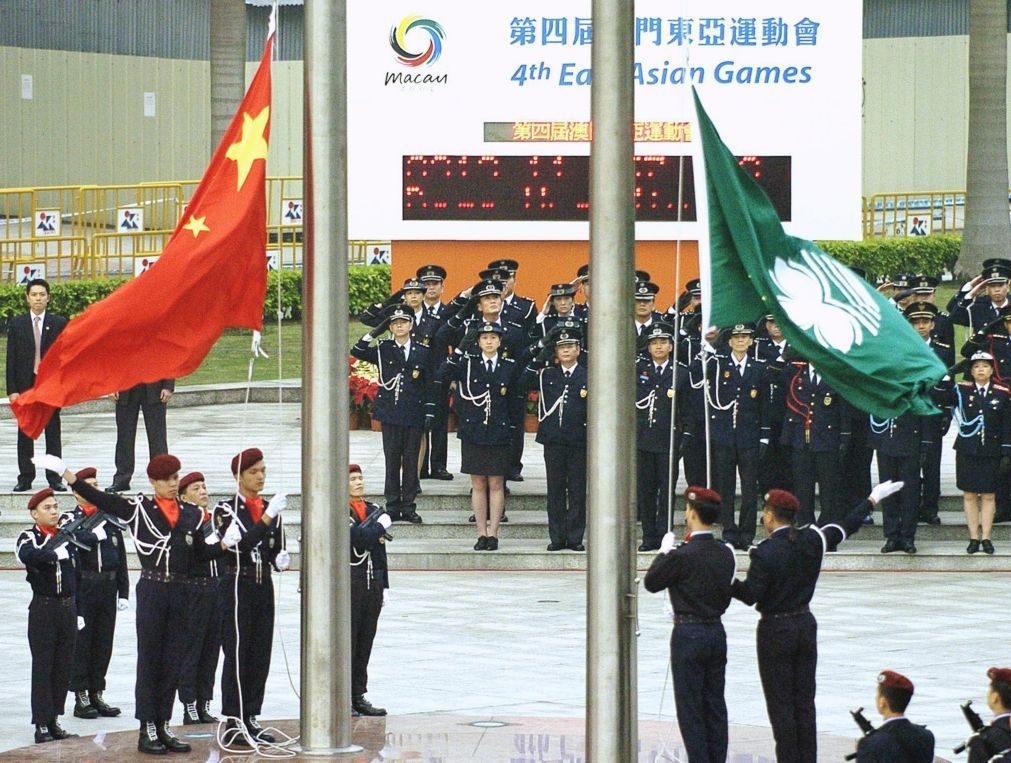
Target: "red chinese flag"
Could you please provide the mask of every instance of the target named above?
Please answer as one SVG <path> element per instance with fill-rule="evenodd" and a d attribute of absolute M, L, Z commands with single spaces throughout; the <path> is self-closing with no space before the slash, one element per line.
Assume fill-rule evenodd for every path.
<path fill-rule="evenodd" d="M 42 360 L 34 386 L 11 404 L 21 430 L 34 439 L 41 434 L 55 410 L 144 383 L 185 376 L 195 371 L 227 326 L 260 330 L 266 286 L 266 226 L 265 167 L 268 145 L 271 92 L 270 65 L 274 34 L 270 34 L 258 69 L 238 111 L 160 258 L 149 270 L 72 319 Z"/>

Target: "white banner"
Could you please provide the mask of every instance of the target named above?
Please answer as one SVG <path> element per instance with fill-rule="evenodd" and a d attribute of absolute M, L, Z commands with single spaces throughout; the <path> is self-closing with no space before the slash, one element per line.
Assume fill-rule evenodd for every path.
<path fill-rule="evenodd" d="M 579 240 L 588 238 L 586 177 L 589 136 L 592 25 L 589 0 L 516 0 L 508 4 L 462 3 L 457 0 L 390 0 L 380 3 L 349 3 L 349 218 L 351 239 Z M 854 0 L 831 4 L 797 0 L 773 0 L 760 4 L 738 0 L 640 0 L 636 3 L 635 42 L 636 154 L 645 157 L 638 163 L 638 239 L 698 238 L 697 222 L 677 222 L 677 156 L 691 156 L 696 135 L 689 84 L 693 81 L 725 142 L 769 190 L 790 232 L 811 239 L 854 239 L 860 236 L 862 2 Z M 694 219 L 693 190 L 687 182 L 680 219 Z"/>

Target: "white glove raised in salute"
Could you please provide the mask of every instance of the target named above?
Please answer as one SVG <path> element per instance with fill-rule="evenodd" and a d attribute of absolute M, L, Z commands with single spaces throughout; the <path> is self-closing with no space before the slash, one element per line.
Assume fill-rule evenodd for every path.
<path fill-rule="evenodd" d="M 54 472 L 61 476 L 67 471 L 67 467 L 64 461 L 59 457 L 49 454 L 32 457 L 32 462 L 38 468 Z"/>
<path fill-rule="evenodd" d="M 869 498 L 872 503 L 877 504 L 882 500 L 900 491 L 905 483 L 901 481 L 893 481 L 889 480 L 878 484 L 872 488 Z"/>
<path fill-rule="evenodd" d="M 384 513 L 379 516 L 376 521 L 380 525 L 385 529 L 389 529 L 392 524 L 392 520 L 388 514 L 384 512 Z"/>
<path fill-rule="evenodd" d="M 123 611 L 129 609 L 129 600 L 124 598 L 117 598 L 117 611 Z"/>
<path fill-rule="evenodd" d="M 673 550 L 676 544 L 676 538 L 673 532 L 668 532 L 663 536 L 659 550 L 660 553 L 668 553 Z"/>
<path fill-rule="evenodd" d="M 233 548 L 241 541 L 242 535 L 242 531 L 238 521 L 234 519 L 229 525 L 222 540 L 223 545 L 227 548 Z"/>
<path fill-rule="evenodd" d="M 278 570 L 282 572 L 288 570 L 290 567 L 290 553 L 285 549 L 281 549 L 278 553 L 275 559 L 275 564 Z"/>
<path fill-rule="evenodd" d="M 268 503 L 268 506 L 265 512 L 265 515 L 275 519 L 287 506 L 287 494 L 279 493 L 272 498 Z"/>

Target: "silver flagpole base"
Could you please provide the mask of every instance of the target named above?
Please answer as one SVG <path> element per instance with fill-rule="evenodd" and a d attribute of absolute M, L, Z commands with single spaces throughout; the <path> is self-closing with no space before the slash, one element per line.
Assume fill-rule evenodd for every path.
<path fill-rule="evenodd" d="M 355 744 L 344 747 L 336 748 L 328 748 L 306 749 L 299 746 L 288 748 L 303 756 L 310 757 L 319 757 L 323 758 L 357 753 L 362 752 L 364 748 Z"/>

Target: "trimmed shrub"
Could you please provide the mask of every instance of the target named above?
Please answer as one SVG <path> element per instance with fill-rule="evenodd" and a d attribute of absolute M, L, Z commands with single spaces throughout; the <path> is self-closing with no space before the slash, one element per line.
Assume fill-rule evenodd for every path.
<path fill-rule="evenodd" d="M 845 264 L 863 268 L 870 279 L 880 275 L 904 272 L 938 275 L 953 268 L 961 245 L 961 235 L 949 235 L 921 237 L 874 239 L 858 241 L 820 241 L 816 243 L 829 254 Z"/>

